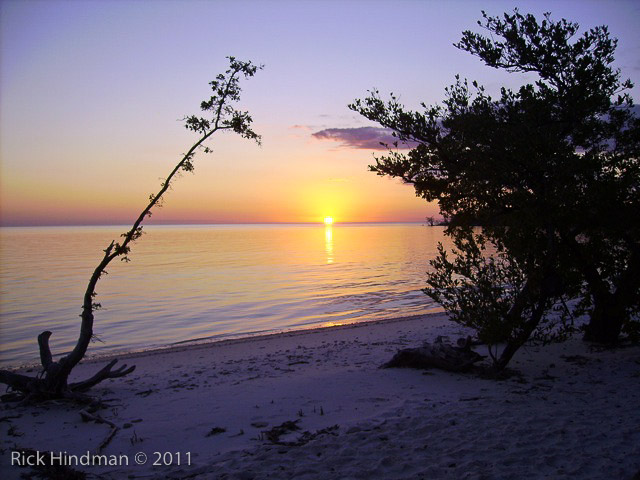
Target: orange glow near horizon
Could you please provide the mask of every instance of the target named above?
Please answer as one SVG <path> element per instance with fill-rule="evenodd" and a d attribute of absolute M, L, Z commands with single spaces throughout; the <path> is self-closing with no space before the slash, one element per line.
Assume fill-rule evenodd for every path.
<path fill-rule="evenodd" d="M 251 79 L 242 78 L 239 111 L 247 111 L 253 120 L 252 128 L 262 137 L 261 145 L 223 130 L 206 140 L 212 156 L 196 149 L 194 174 L 179 175 L 145 224 L 213 224 L 298 223 L 322 225 L 327 215 L 339 223 L 424 222 L 425 217 L 439 215 L 438 205 L 418 197 L 412 185 L 374 174 L 368 167 L 384 152 L 356 132 L 364 126 L 380 126 L 349 110 L 346 103 L 368 95 L 366 88 L 377 84 L 385 98 L 390 90 L 402 95 L 408 105 L 439 102 L 456 73 L 483 81 L 489 93 L 500 96 L 500 86 L 516 90 L 529 78 L 492 69 L 458 51 L 451 44 L 460 33 L 476 23 L 480 9 L 459 7 L 459 2 L 442 2 L 444 8 L 434 8 L 435 2 L 397 2 L 392 11 L 404 21 L 390 21 L 386 8 L 363 8 L 364 2 L 333 2 L 330 33 L 325 27 L 328 2 L 252 2 L 249 9 L 246 2 L 81 2 L 9 2 L 0 1 L 0 226 L 77 225 L 131 225 L 185 153 L 201 135 L 185 128 L 181 119 L 198 112 L 202 101 L 211 95 L 209 80 L 229 68 L 223 53 L 248 53 L 247 59 L 266 66 Z M 616 8 L 608 8 L 604 2 L 588 2 L 578 11 L 566 0 L 553 7 L 556 18 L 570 17 L 582 25 L 607 24 L 621 44 L 615 63 L 632 73 L 638 47 L 636 2 L 616 2 Z M 196 45 L 217 45 L 204 63 L 185 54 Z M 402 72 L 380 70 L 380 58 L 394 58 Z M 235 22 L 220 22 L 210 29 L 210 18 L 243 18 L 242 36 Z M 387 41 L 376 38 L 362 44 L 374 32 L 389 28 Z M 315 135 L 337 127 L 347 137 Z M 549 9 L 531 5 L 532 13 L 539 15 Z M 404 40 L 405 29 L 415 35 L 410 43 Z M 640 84 L 628 92 L 640 98 Z M 364 21 L 352 22 L 355 15 L 367 15 Z M 358 53 L 358 68 L 354 68 L 354 52 Z M 431 62 L 415 62 L 416 55 Z"/>
<path fill-rule="evenodd" d="M 156 208 L 145 224 L 327 223 L 331 217 L 332 222 L 421 222 L 425 216 L 435 214 L 435 205 L 430 205 L 414 195 L 413 189 L 392 180 L 379 178 L 366 170 L 366 153 L 355 150 L 331 150 L 323 143 L 287 142 L 292 152 L 281 152 L 279 146 L 286 142 L 275 132 L 273 136 L 274 152 L 266 148 L 256 151 L 252 145 L 232 142 L 222 144 L 217 156 L 199 158 L 197 175 L 185 175 L 173 184 L 165 196 L 162 208 Z M 109 160 L 101 152 L 93 155 L 90 167 L 85 165 L 82 178 L 59 173 L 46 163 L 39 169 L 26 171 L 22 161 L 0 178 L 0 223 L 5 226 L 16 225 L 92 225 L 131 224 L 146 204 L 148 194 L 158 190 L 157 172 L 170 171 L 172 153 L 168 150 L 155 153 L 163 160 L 151 165 L 146 161 L 128 166 L 127 175 L 121 176 L 118 169 L 103 170 Z M 79 171 L 79 167 L 68 158 L 54 163 L 62 172 Z"/>

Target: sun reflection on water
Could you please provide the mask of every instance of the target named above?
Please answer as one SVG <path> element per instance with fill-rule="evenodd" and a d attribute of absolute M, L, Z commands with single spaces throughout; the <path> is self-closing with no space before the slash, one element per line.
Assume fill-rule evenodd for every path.
<path fill-rule="evenodd" d="M 326 260 L 327 264 L 332 264 L 334 260 L 334 252 L 333 235 L 332 224 L 325 224 L 325 244 Z"/>

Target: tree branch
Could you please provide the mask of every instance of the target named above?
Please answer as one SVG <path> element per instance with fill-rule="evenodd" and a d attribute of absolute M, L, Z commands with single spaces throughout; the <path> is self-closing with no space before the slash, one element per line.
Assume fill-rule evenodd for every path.
<path fill-rule="evenodd" d="M 51 331 L 43 331 L 38 337 L 38 341 L 40 353 L 41 363 L 45 371 L 50 367 L 53 361 L 52 356 L 49 345 L 49 339 L 52 333 Z"/>
<path fill-rule="evenodd" d="M 135 365 L 128 368 L 126 364 L 113 371 L 110 370 L 116 363 L 118 359 L 114 359 L 99 371 L 92 377 L 83 381 L 70 384 L 69 389 L 75 392 L 82 392 L 87 390 L 106 379 L 122 377 L 134 371 L 136 369 Z"/>
<path fill-rule="evenodd" d="M 5 370 L 0 370 L 0 383 L 6 384 L 13 389 L 24 393 L 33 391 L 36 384 L 42 381 L 36 378 L 30 377 L 25 375 L 17 374 L 13 372 Z"/>

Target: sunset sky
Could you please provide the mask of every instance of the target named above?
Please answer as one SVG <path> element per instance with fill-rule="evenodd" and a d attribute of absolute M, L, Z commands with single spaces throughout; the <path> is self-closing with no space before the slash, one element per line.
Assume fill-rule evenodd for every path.
<path fill-rule="evenodd" d="M 151 221 L 159 223 L 317 222 L 330 215 L 338 222 L 419 221 L 438 212 L 436 206 L 415 197 L 412 187 L 366 171 L 375 153 L 364 136 L 372 130 L 332 130 L 375 126 L 347 109 L 347 105 L 376 87 L 384 95 L 394 91 L 409 108 L 419 108 L 419 102 L 438 103 L 456 73 L 484 84 L 491 94 L 504 84 L 513 87 L 533 78 L 490 70 L 470 55 L 452 47 L 464 29 L 474 29 L 483 9 L 495 16 L 516 6 L 541 18 L 543 11 L 578 22 L 583 29 L 605 23 L 620 41 L 615 63 L 625 77 L 640 82 L 639 1 L 372 1 L 0 1 L 0 220 L 2 225 L 130 224 L 157 186 L 196 138 L 180 122 L 181 117 L 197 112 L 200 101 L 209 97 L 208 82 L 227 67 L 227 54 L 265 65 L 265 69 L 243 84 L 241 107 L 252 112 L 255 130 L 264 137 L 261 147 L 226 133 L 213 139 L 214 154 L 196 156 L 196 171 L 179 179 Z M 638 86 L 631 92 L 637 101 L 640 95 Z"/>

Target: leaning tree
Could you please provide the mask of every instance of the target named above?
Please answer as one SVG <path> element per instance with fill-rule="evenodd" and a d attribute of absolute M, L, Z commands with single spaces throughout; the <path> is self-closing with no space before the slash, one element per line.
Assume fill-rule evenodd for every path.
<path fill-rule="evenodd" d="M 180 172 L 192 172 L 194 168 L 194 158 L 197 152 L 212 153 L 206 143 L 216 132 L 231 131 L 247 139 L 260 143 L 260 136 L 251 129 L 252 119 L 248 112 L 235 109 L 234 104 L 240 100 L 240 78 L 251 78 L 261 67 L 248 62 L 240 61 L 233 57 L 228 57 L 230 67 L 209 83 L 212 91 L 210 98 L 201 102 L 200 107 L 204 116 L 192 115 L 184 118 L 186 128 L 198 134 L 199 138 L 188 150 L 162 183 L 157 193 L 151 195 L 147 204 L 128 231 L 121 235 L 122 241 L 112 241 L 104 251 L 104 255 L 90 277 L 83 299 L 80 332 L 76 345 L 71 352 L 54 361 L 49 345 L 50 331 L 44 331 L 38 337 L 39 352 L 43 371 L 38 377 L 32 377 L 5 370 L 0 370 L 0 382 L 5 383 L 12 392 L 9 397 L 33 401 L 60 398 L 83 400 L 89 399 L 82 393 L 106 379 L 121 377 L 133 372 L 136 366 L 123 365 L 113 370 L 117 360 L 113 360 L 92 377 L 83 381 L 68 383 L 69 376 L 73 369 L 83 358 L 93 337 L 94 312 L 102 307 L 96 300 L 96 286 L 109 264 L 117 258 L 128 262 L 131 246 L 143 233 L 143 221 L 152 214 L 153 208 L 160 205 L 165 194 Z"/>
<path fill-rule="evenodd" d="M 497 98 L 492 98 L 481 85 L 458 78 L 447 90 L 443 105 L 424 106 L 424 111 L 407 111 L 393 95 L 385 102 L 375 90 L 364 100 L 357 100 L 349 107 L 371 120 L 393 130 L 400 141 L 418 143 L 407 155 L 392 149 L 370 168 L 376 173 L 400 178 L 415 187 L 416 195 L 438 203 L 442 214 L 450 219 L 447 232 L 457 243 L 453 261 L 442 250 L 429 276 L 427 293 L 443 303 L 454 319 L 479 330 L 489 340 L 508 345 L 502 355 L 495 354 L 497 367 L 504 367 L 518 347 L 541 327 L 551 306 L 571 297 L 583 297 L 582 308 L 591 315 L 589 331 L 595 340 L 615 341 L 621 331 L 635 329 L 640 295 L 640 227 L 637 212 L 640 208 L 640 124 L 632 109 L 632 100 L 626 91 L 633 85 L 620 79 L 620 72 L 611 66 L 617 41 L 611 38 L 606 27 L 596 27 L 577 37 L 578 25 L 567 20 L 553 21 L 547 13 L 542 21 L 516 11 L 496 18 L 484 15 L 479 24 L 490 36 L 466 31 L 456 47 L 480 58 L 488 66 L 516 73 L 533 73 L 538 79 L 515 90 L 502 88 Z M 474 235 L 470 227 L 482 224 L 482 234 Z"/>

